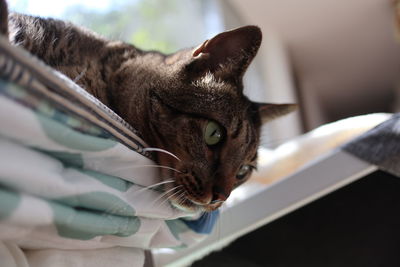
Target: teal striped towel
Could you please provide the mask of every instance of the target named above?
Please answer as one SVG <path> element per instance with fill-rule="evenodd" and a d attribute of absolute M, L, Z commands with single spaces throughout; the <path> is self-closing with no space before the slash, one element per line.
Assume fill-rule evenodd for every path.
<path fill-rule="evenodd" d="M 183 248 L 200 241 L 211 232 L 219 213 L 201 214 L 190 214 L 173 209 L 163 193 L 162 180 L 147 146 L 130 126 L 104 105 L 62 75 L 52 70 L 20 49 L 9 46 L 5 39 L 0 38 L 0 255 L 5 255 L 4 251 L 19 251 L 8 258 L 16 267 L 18 262 L 26 262 L 31 266 L 64 266 L 91 266 L 90 262 L 95 262 L 95 266 L 109 266 L 116 261 L 121 266 L 141 266 L 143 262 L 143 250 L 154 248 Z"/>

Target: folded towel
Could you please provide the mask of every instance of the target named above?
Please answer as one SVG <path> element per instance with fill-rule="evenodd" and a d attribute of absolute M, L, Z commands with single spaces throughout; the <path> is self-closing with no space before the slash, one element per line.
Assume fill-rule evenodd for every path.
<path fill-rule="evenodd" d="M 162 186 L 163 180 L 158 171 L 158 167 L 151 159 L 150 150 L 129 125 L 105 106 L 65 77 L 46 66 L 20 49 L 10 46 L 5 39 L 0 38 L 0 242 L 0 255 L 14 255 L 18 266 L 25 266 L 21 262 L 34 266 L 64 266 L 76 266 L 77 261 L 83 266 L 110 266 L 114 256 L 121 259 L 115 263 L 123 267 L 125 262 L 132 266 L 143 265 L 143 249 L 160 248 L 181 248 L 202 240 L 210 232 L 218 216 L 218 211 L 206 215 L 198 213 L 188 214 L 174 208 L 169 204 Z"/>

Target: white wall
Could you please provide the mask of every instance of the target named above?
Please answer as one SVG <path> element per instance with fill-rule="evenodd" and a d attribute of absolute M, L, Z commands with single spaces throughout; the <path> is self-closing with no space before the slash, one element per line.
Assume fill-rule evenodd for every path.
<path fill-rule="evenodd" d="M 245 24 L 255 24 L 265 29 L 271 29 L 279 35 L 284 45 L 288 49 L 303 106 L 303 110 L 306 117 L 306 128 L 310 129 L 326 121 L 363 113 L 378 111 L 390 107 L 394 101 L 395 90 L 399 81 L 400 67 L 400 48 L 394 35 L 393 10 L 393 1 L 387 0 L 240 0 L 225 1 L 233 6 Z"/>

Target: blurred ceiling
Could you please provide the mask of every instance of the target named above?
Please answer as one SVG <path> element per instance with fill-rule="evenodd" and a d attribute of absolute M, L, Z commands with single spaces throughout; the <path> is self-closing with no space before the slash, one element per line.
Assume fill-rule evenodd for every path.
<path fill-rule="evenodd" d="M 388 0 L 240 0 L 231 0 L 230 3 L 246 24 L 257 24 L 267 33 L 271 30 L 278 34 L 289 52 L 299 97 L 301 103 L 305 130 L 311 129 L 323 123 L 354 115 L 382 111 L 391 111 L 397 96 L 396 89 L 398 85 L 400 74 L 400 45 L 396 40 L 395 36 L 393 12 L 393 1 Z"/>

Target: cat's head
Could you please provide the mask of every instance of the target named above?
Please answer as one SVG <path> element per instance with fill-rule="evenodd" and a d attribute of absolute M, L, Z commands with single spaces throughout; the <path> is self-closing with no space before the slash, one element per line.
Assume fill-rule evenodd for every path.
<path fill-rule="evenodd" d="M 146 82 L 150 102 L 142 115 L 146 114 L 146 129 L 141 129 L 144 139 L 152 146 L 164 149 L 176 155 L 179 160 L 167 154 L 157 153 L 158 164 L 176 169 L 162 169 L 162 177 L 166 180 L 174 180 L 174 182 L 165 184 L 171 203 L 176 207 L 187 210 L 199 210 L 210 211 L 219 207 L 228 197 L 232 190 L 247 180 L 256 167 L 257 151 L 260 135 L 260 127 L 262 123 L 292 111 L 295 105 L 260 104 L 250 101 L 243 93 L 243 75 L 259 49 L 262 37 L 260 29 L 255 26 L 247 26 L 219 34 L 196 48 L 183 50 L 166 57 L 160 57 L 154 73 L 154 78 Z"/>

